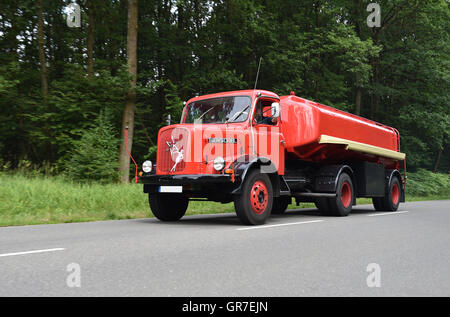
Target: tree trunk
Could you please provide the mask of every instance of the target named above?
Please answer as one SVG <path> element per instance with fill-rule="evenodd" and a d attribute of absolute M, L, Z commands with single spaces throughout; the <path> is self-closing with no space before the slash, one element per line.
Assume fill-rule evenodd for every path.
<path fill-rule="evenodd" d="M 131 74 L 132 78 L 130 82 L 130 89 L 126 97 L 125 108 L 124 108 L 122 124 L 122 133 L 119 158 L 119 170 L 121 183 L 128 183 L 129 181 L 130 158 L 127 152 L 126 143 L 126 128 L 128 125 L 128 149 L 131 153 L 133 139 L 134 125 L 134 119 L 136 95 L 136 89 L 135 91 L 137 76 L 137 41 L 138 19 L 138 0 L 128 0 L 128 19 L 127 42 L 127 60 L 128 72 Z"/>
<path fill-rule="evenodd" d="M 373 89 L 371 93 L 371 119 L 376 121 L 379 120 L 380 106 L 380 96 L 379 91 L 378 84 L 380 80 L 379 73 L 380 57 L 371 57 L 372 65 L 373 77 L 372 82 L 372 86 L 376 87 L 376 89 Z M 379 46 L 379 31 L 375 31 L 377 32 L 371 34 L 372 40 L 375 45 Z"/>
<path fill-rule="evenodd" d="M 94 12 L 92 0 L 88 0 L 87 2 L 87 6 L 88 22 L 89 23 L 88 28 L 87 49 L 87 70 L 89 77 L 93 77 L 94 73 L 94 62 L 93 58 L 94 40 Z"/>
<path fill-rule="evenodd" d="M 356 35 L 359 37 L 357 38 L 361 38 L 361 28 L 360 24 L 361 10 L 360 11 L 361 5 L 360 0 L 354 0 L 354 12 L 355 18 L 354 16 L 355 29 Z"/>
<path fill-rule="evenodd" d="M 360 80 L 360 76 L 357 72 L 356 77 L 356 87 L 355 108 L 355 114 L 360 116 L 361 112 L 361 108 L 362 90 Z M 358 38 L 361 38 L 361 34 L 360 17 L 361 13 L 360 12 L 360 6 L 361 8 L 360 0 L 354 0 L 354 17 L 355 31 Z"/>
<path fill-rule="evenodd" d="M 41 94 L 44 106 L 47 104 L 48 87 L 47 76 L 47 63 L 45 54 L 44 31 L 43 5 L 43 0 L 39 0 L 38 23 L 38 39 L 39 57 L 41 69 Z M 47 138 L 46 143 L 45 157 L 49 163 L 52 159 L 52 147 L 48 122 L 45 121 L 43 131 L 44 129 L 44 134 Z"/>
<path fill-rule="evenodd" d="M 438 152 L 436 160 L 434 165 L 433 172 L 434 173 L 436 173 L 438 170 L 440 163 L 441 156 L 443 151 L 443 147 L 441 147 Z"/>
<path fill-rule="evenodd" d="M 361 113 L 361 105 L 362 93 L 362 89 L 360 86 L 360 75 L 358 74 L 356 74 L 356 88 L 355 107 L 355 113 L 356 115 L 360 115 Z"/>
<path fill-rule="evenodd" d="M 184 32 L 184 7 L 182 2 L 178 4 L 178 37 L 179 35 L 178 41 L 178 45 L 181 47 L 185 46 L 184 45 L 185 36 L 183 30 Z M 180 81 L 181 82 L 184 76 L 184 58 L 183 54 L 180 54 L 178 58 L 178 69 L 179 67 L 178 81 Z"/>
<path fill-rule="evenodd" d="M 39 53 L 39 57 L 41 68 L 41 92 L 44 102 L 46 101 L 48 92 L 47 74 L 46 59 L 45 54 L 44 39 L 44 35 L 43 26 L 44 22 L 43 15 L 43 0 L 39 0 L 38 24 L 38 39 Z"/>
<path fill-rule="evenodd" d="M 355 113 L 356 115 L 360 115 L 361 113 L 361 107 L 362 91 L 361 87 L 356 87 L 355 109 Z"/>

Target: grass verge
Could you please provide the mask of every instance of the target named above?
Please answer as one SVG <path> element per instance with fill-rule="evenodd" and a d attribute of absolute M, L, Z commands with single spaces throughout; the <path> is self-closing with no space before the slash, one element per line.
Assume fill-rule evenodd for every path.
<path fill-rule="evenodd" d="M 148 204 L 147 195 L 142 192 L 142 185 L 133 184 L 127 185 L 110 184 L 106 185 L 96 184 L 81 184 L 58 177 L 34 177 L 30 178 L 23 175 L 0 174 L 0 226 L 58 223 L 78 222 L 104 220 L 152 217 Z M 234 212 L 234 204 L 224 204 L 209 202 L 191 202 L 188 209 L 187 214 L 206 214 Z M 429 200 L 436 199 L 450 199 L 449 181 L 440 175 L 441 187 L 434 184 L 433 193 L 426 195 L 407 195 L 407 201 Z M 371 204 L 371 199 L 358 199 L 358 204 Z M 300 208 L 314 208 L 314 204 L 304 202 Z M 427 187 L 424 181 L 413 180 L 412 183 L 419 182 L 422 189 Z M 287 208 L 292 209 L 299 208 L 294 203 Z"/>

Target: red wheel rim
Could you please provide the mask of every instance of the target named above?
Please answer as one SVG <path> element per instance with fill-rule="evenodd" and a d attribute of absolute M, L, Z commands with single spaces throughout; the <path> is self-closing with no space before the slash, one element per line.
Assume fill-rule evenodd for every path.
<path fill-rule="evenodd" d="M 266 209 L 268 202 L 268 191 L 266 185 L 261 181 L 256 181 L 253 185 L 251 190 L 250 197 L 251 206 L 253 211 L 257 214 L 262 214 Z"/>
<path fill-rule="evenodd" d="M 397 205 L 399 200 L 399 189 L 397 184 L 395 183 L 394 182 L 392 189 L 392 201 L 394 205 Z"/>
<path fill-rule="evenodd" d="M 341 188 L 341 200 L 342 204 L 346 209 L 351 203 L 352 194 L 351 192 L 351 188 L 348 182 L 344 182 Z"/>

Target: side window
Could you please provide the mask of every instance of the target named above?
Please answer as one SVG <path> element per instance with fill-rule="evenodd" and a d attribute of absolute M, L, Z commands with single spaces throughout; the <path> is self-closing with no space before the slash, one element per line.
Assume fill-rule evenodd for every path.
<path fill-rule="evenodd" d="M 255 124 L 275 125 L 277 124 L 277 120 L 273 118 L 272 119 L 271 110 L 271 105 L 273 101 L 271 100 L 267 100 L 263 99 L 258 101 L 255 111 L 254 120 Z"/>

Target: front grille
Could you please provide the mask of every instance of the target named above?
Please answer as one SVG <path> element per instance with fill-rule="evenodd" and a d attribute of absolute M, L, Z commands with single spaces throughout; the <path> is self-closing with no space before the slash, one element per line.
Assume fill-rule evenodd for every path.
<path fill-rule="evenodd" d="M 186 150 L 188 135 L 188 131 L 183 128 L 172 128 L 163 131 L 160 134 L 158 142 L 157 165 L 158 171 L 162 173 L 175 173 L 183 171 L 186 165 L 185 161 L 186 157 Z"/>

